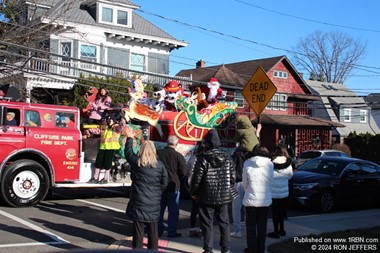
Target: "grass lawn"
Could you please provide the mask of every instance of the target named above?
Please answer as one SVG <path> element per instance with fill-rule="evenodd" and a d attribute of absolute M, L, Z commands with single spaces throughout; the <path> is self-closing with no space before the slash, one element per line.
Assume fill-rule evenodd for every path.
<path fill-rule="evenodd" d="M 372 228 L 348 230 L 336 232 L 324 233 L 317 235 L 301 236 L 275 243 L 268 246 L 268 251 L 272 253 L 292 253 L 325 252 L 380 252 L 380 226 L 372 227 Z"/>

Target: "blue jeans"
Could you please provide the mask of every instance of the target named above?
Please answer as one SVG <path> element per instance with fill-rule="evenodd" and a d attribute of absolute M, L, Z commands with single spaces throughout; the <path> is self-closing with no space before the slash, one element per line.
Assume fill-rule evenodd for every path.
<path fill-rule="evenodd" d="M 234 229 L 235 233 L 237 233 L 241 232 L 242 228 L 241 221 L 241 214 L 243 205 L 242 204 L 244 196 L 245 191 L 244 190 L 242 182 L 238 182 L 235 184 L 235 188 L 236 190 L 239 194 L 233 201 L 233 213 Z M 245 211 L 243 208 L 243 212 Z"/>
<path fill-rule="evenodd" d="M 161 206 L 160 215 L 158 223 L 158 236 L 162 235 L 164 228 L 163 220 L 166 207 L 168 207 L 168 222 L 167 234 L 168 236 L 177 234 L 178 221 L 179 219 L 179 204 L 180 192 L 178 191 L 173 192 L 165 191 L 162 193 L 161 202 Z"/>

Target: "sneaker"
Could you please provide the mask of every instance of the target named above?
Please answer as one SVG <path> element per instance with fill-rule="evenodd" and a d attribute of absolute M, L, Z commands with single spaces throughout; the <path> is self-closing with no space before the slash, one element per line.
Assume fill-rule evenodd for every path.
<path fill-rule="evenodd" d="M 286 235 L 286 231 L 285 230 L 281 230 L 277 233 L 281 236 L 285 236 Z"/>
<path fill-rule="evenodd" d="M 183 235 L 180 233 L 175 233 L 173 234 L 168 234 L 167 237 L 171 238 L 180 237 Z"/>
<path fill-rule="evenodd" d="M 107 184 L 108 182 L 108 181 L 104 179 L 100 179 L 102 180 L 98 181 L 99 184 Z"/>
<path fill-rule="evenodd" d="M 267 234 L 268 237 L 277 239 L 281 237 L 280 236 L 278 233 L 274 232 L 271 232 Z"/>
<path fill-rule="evenodd" d="M 92 178 L 86 183 L 96 183 L 99 181 L 95 179 L 96 178 Z"/>
<path fill-rule="evenodd" d="M 231 237 L 236 238 L 242 238 L 242 236 L 241 232 L 232 232 L 230 235 Z"/>

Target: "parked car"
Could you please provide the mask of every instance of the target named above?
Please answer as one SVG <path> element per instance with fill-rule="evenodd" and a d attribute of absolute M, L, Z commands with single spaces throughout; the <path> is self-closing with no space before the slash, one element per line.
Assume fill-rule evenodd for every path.
<path fill-rule="evenodd" d="M 349 155 L 343 152 L 343 151 L 331 149 L 326 149 L 322 150 L 307 150 L 300 153 L 296 160 L 296 168 L 305 162 L 317 157 L 328 156 L 336 156 L 349 157 Z"/>
<path fill-rule="evenodd" d="M 293 175 L 293 187 L 292 198 L 302 205 L 309 205 L 325 212 L 331 211 L 335 207 L 337 203 L 362 201 L 370 201 L 376 203 L 380 203 L 380 166 L 370 161 L 347 157 L 339 157 L 323 156 L 311 160 L 298 167 Z"/>

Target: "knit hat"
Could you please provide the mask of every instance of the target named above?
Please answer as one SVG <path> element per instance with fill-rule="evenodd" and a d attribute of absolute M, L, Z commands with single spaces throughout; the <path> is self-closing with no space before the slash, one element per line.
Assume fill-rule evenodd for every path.
<path fill-rule="evenodd" d="M 212 149 L 218 148 L 222 145 L 221 144 L 220 140 L 219 135 L 216 129 L 210 129 L 207 134 L 204 140 L 205 147 L 207 150 Z"/>
<path fill-rule="evenodd" d="M 8 114 L 12 116 L 13 119 L 15 117 L 15 113 L 13 112 L 7 112 L 7 116 Z"/>

